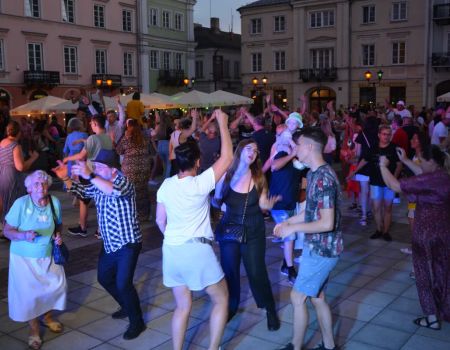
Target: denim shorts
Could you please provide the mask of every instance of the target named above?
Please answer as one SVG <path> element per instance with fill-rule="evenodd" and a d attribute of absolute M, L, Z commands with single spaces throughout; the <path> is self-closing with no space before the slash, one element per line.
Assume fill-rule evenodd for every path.
<path fill-rule="evenodd" d="M 377 186 L 371 185 L 370 188 L 370 198 L 373 200 L 380 200 L 391 201 L 394 199 L 395 195 L 394 191 L 393 191 L 389 188 L 386 186 Z"/>
<path fill-rule="evenodd" d="M 296 214 L 296 210 L 271 210 L 271 215 L 275 223 L 277 224 L 281 223 L 285 221 Z M 283 241 L 292 241 L 296 239 L 296 233 L 294 233 L 284 238 Z"/>
<path fill-rule="evenodd" d="M 329 258 L 327 257 L 323 257 L 309 250 L 306 243 L 300 260 L 300 265 L 298 271 L 299 271 L 293 287 L 296 291 L 304 294 L 309 297 L 318 297 L 321 292 L 325 290 L 328 280 L 330 274 L 336 265 L 339 259 L 338 257 Z"/>

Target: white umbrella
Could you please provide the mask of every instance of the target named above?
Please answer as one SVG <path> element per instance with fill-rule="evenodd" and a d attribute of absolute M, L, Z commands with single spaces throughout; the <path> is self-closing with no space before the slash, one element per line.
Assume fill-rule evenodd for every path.
<path fill-rule="evenodd" d="M 235 94 L 221 90 L 216 91 L 209 94 L 211 102 L 213 106 L 227 106 L 246 105 L 253 104 L 254 100 L 248 97 Z"/>
<path fill-rule="evenodd" d="M 52 113 L 57 111 L 53 108 L 57 105 L 66 101 L 64 99 L 53 96 L 47 96 L 36 100 L 32 101 L 26 104 L 19 106 L 15 108 L 10 111 L 11 115 L 19 115 L 40 114 L 47 114 Z"/>
<path fill-rule="evenodd" d="M 154 93 L 150 94 L 140 93 L 140 99 L 143 104 L 145 109 L 161 109 L 176 108 L 170 98 L 170 97 L 162 94 Z M 126 108 L 127 103 L 132 100 L 133 93 L 128 95 L 119 97 L 122 103 Z"/>
<path fill-rule="evenodd" d="M 74 103 L 73 104 L 71 100 L 63 100 L 63 102 L 53 107 L 55 112 L 75 113 L 77 110 L 79 106 L 79 102 Z M 111 110 L 117 110 L 117 107 L 115 99 L 111 97 L 107 96 L 103 96 L 105 103 L 106 111 Z"/>
<path fill-rule="evenodd" d="M 189 92 L 182 95 L 178 94 L 176 96 L 172 96 L 171 99 L 177 107 L 186 107 L 190 108 L 203 107 L 208 107 L 212 106 L 211 101 L 210 95 L 206 93 L 197 90 L 193 90 Z"/>
<path fill-rule="evenodd" d="M 444 94 L 437 97 L 437 102 L 450 102 L 450 92 L 448 92 Z"/>

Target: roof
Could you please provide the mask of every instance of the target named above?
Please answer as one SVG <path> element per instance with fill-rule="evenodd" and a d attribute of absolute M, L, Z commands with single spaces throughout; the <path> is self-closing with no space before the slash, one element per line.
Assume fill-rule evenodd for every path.
<path fill-rule="evenodd" d="M 197 43 L 196 49 L 219 48 L 223 48 L 237 50 L 241 50 L 241 35 L 236 33 L 220 31 L 215 31 L 209 28 L 200 26 L 194 26 L 194 36 Z"/>
<path fill-rule="evenodd" d="M 243 6 L 242 6 L 236 10 L 239 11 L 240 11 L 243 9 L 253 8 L 255 7 L 268 6 L 282 4 L 286 4 L 290 3 L 290 0 L 258 0 Z"/>

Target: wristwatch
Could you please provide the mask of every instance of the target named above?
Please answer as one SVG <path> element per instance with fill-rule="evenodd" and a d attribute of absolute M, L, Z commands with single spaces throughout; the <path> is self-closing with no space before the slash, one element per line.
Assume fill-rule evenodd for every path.
<path fill-rule="evenodd" d="M 91 173 L 90 173 L 88 181 L 89 180 L 90 181 L 95 178 L 96 178 L 97 175 L 93 172 Z"/>

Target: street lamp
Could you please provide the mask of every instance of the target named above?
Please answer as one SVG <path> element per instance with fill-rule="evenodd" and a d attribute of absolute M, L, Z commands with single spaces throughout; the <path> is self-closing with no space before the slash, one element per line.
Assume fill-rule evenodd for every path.
<path fill-rule="evenodd" d="M 364 73 L 364 76 L 367 81 L 369 84 L 373 84 L 374 86 L 378 83 L 378 85 L 381 85 L 381 81 L 383 77 L 384 72 L 380 69 L 376 74 L 377 74 L 378 82 L 373 82 L 369 81 L 372 79 L 373 75 L 371 71 L 369 71 L 369 70 Z"/>
<path fill-rule="evenodd" d="M 262 111 L 264 111 L 264 103 L 265 89 L 268 83 L 268 78 L 265 76 L 264 75 L 261 79 L 261 83 L 263 84 L 259 84 L 259 80 L 256 76 L 252 79 L 252 83 L 254 87 L 255 91 L 255 95 L 251 97 L 254 98 L 256 101 L 256 97 L 259 95 L 261 98 Z"/>

